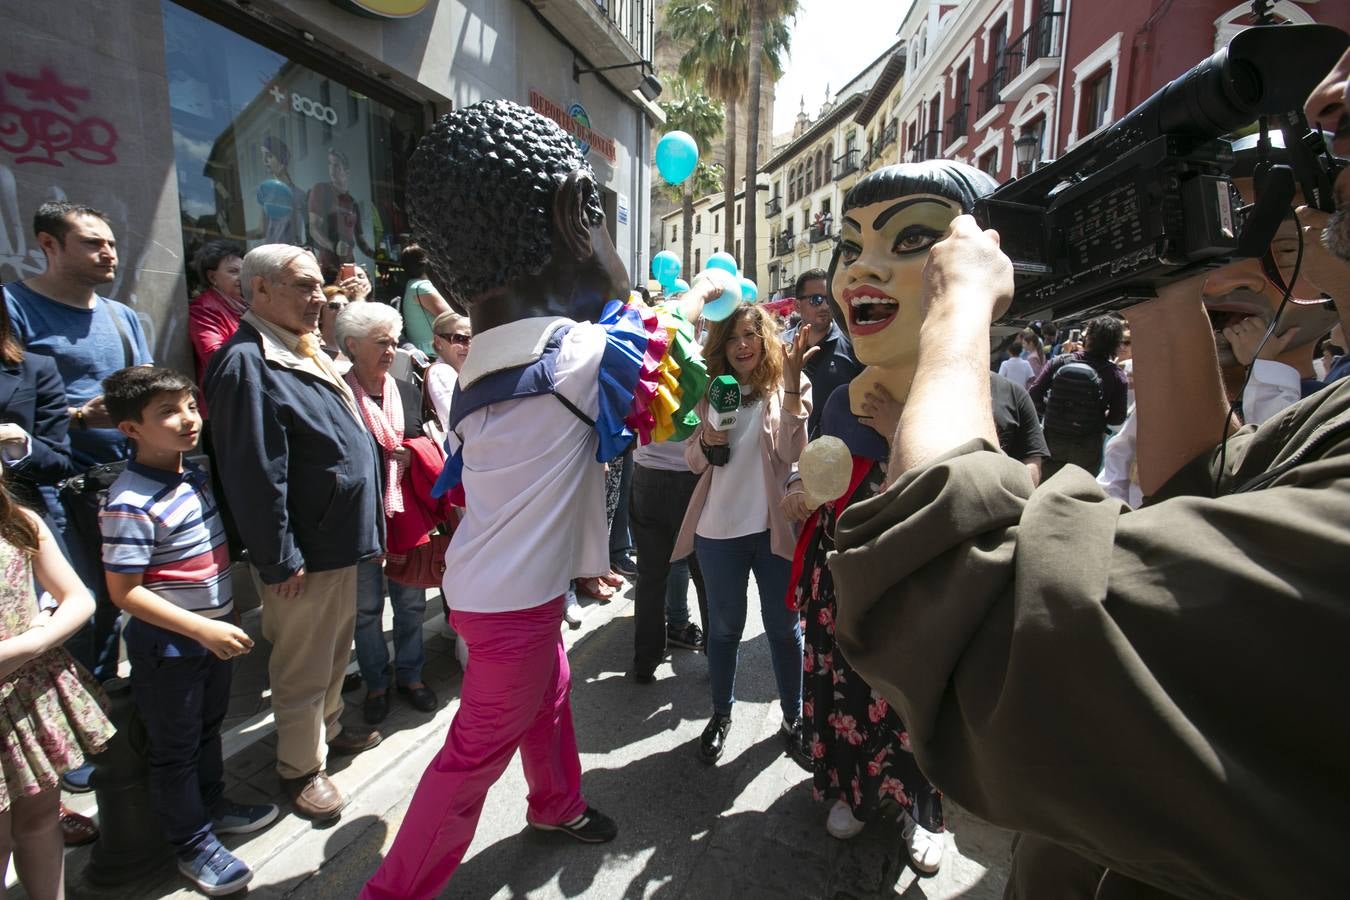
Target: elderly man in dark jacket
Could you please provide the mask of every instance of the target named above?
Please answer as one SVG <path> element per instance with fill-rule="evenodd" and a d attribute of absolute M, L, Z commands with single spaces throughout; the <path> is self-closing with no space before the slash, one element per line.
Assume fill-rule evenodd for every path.
<path fill-rule="evenodd" d="M 321 349 L 314 331 L 324 299 L 319 266 L 309 250 L 274 243 L 256 248 L 245 256 L 241 278 L 250 307 L 235 335 L 213 357 L 204 380 L 212 420 L 217 466 L 263 599 L 263 634 L 273 645 L 269 671 L 278 736 L 277 769 L 298 814 L 320 821 L 337 818 L 346 800 L 326 775 L 326 752 L 353 754 L 379 743 L 379 733 L 343 730 L 341 688 L 352 645 L 356 609 L 357 563 L 382 553 L 381 479 L 374 442 L 362 423 L 352 393 Z"/>

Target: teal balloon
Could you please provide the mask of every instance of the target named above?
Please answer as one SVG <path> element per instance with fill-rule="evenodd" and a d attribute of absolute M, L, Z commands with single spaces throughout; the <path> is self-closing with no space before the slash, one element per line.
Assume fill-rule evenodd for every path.
<path fill-rule="evenodd" d="M 729 253 L 723 252 L 719 252 L 712 255 L 709 259 L 706 266 L 707 269 L 721 269 L 735 276 L 739 276 L 740 274 L 738 267 L 734 258 Z"/>
<path fill-rule="evenodd" d="M 678 256 L 671 251 L 663 251 L 656 254 L 651 263 L 652 276 L 668 291 L 670 286 L 681 273 L 682 265 Z"/>
<path fill-rule="evenodd" d="M 697 165 L 699 156 L 697 144 L 690 135 L 682 131 L 674 131 L 664 135 L 657 143 L 655 151 L 655 161 L 659 173 L 666 182 L 673 185 L 682 183 L 692 175 Z"/>
<path fill-rule="evenodd" d="M 702 314 L 704 318 L 710 321 L 721 321 L 731 316 L 743 301 L 742 289 L 737 276 L 728 275 L 724 269 L 718 269 L 713 282 L 722 289 L 719 295 L 705 303 Z M 711 261 L 704 272 L 712 276 Z"/>
<path fill-rule="evenodd" d="M 683 293 L 688 291 L 690 286 L 683 278 L 676 278 L 666 293 L 672 296 L 678 294 Z"/>
<path fill-rule="evenodd" d="M 753 303 L 758 299 L 758 289 L 754 282 L 747 278 L 741 277 L 739 281 L 743 301 L 748 304 Z"/>
<path fill-rule="evenodd" d="M 277 179 L 268 179 L 259 185 L 257 193 L 257 200 L 263 207 L 265 214 L 271 219 L 280 219 L 291 215 L 293 209 L 294 193 L 289 186 Z"/>

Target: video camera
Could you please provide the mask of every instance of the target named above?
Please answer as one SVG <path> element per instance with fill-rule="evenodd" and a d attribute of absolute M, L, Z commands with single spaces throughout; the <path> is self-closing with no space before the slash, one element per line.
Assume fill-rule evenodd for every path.
<path fill-rule="evenodd" d="M 1291 204 L 1297 184 L 1309 206 L 1332 211 L 1332 186 L 1339 168 L 1301 112 L 1305 98 L 1337 61 L 1350 40 L 1339 28 L 1323 25 L 1249 27 L 1222 49 L 1164 87 L 1109 128 L 1043 168 L 1007 184 L 976 203 L 974 215 L 983 227 L 999 231 L 1002 249 L 1013 260 L 1016 282 L 1015 299 L 1000 324 L 1021 324 L 1036 318 L 1076 317 L 1126 306 L 1154 296 L 1156 287 L 1235 258 L 1263 256 Z M 1258 202 L 1245 208 L 1232 182 L 1233 154 L 1229 142 L 1219 138 L 1258 120 L 1282 130 L 1290 166 L 1260 165 L 1256 174 Z"/>

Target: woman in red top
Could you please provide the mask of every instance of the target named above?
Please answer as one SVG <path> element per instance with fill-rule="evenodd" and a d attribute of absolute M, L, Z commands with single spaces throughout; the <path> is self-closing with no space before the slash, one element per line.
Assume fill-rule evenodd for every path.
<path fill-rule="evenodd" d="M 212 241 L 203 246 L 196 256 L 194 262 L 201 282 L 207 286 L 189 305 L 189 335 L 194 349 L 197 383 L 201 385 L 206 367 L 211 357 L 235 332 L 248 306 L 242 296 L 241 274 L 243 249 L 237 245 L 227 241 Z"/>

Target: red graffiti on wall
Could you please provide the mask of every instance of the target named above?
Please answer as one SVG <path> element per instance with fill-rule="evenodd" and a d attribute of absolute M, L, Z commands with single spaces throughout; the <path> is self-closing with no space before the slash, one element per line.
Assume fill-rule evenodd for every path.
<path fill-rule="evenodd" d="M 76 161 L 94 165 L 108 165 L 118 161 L 113 149 L 120 138 L 116 128 L 105 119 L 94 116 L 80 116 L 80 105 L 90 97 L 89 89 L 65 83 L 52 69 L 44 67 L 35 78 L 9 71 L 3 72 L 3 82 L 22 93 L 24 105 L 13 102 L 6 96 L 4 84 L 0 84 L 0 148 L 15 154 L 15 164 L 35 163 L 60 167 L 66 165 L 58 157 L 64 153 Z"/>

